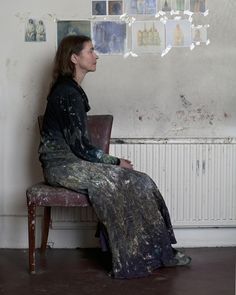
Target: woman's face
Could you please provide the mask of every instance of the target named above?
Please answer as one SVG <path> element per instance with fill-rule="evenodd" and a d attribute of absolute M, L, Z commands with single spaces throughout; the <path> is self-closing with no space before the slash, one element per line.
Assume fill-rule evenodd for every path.
<path fill-rule="evenodd" d="M 75 64 L 76 71 L 81 71 L 85 73 L 89 72 L 93 72 L 96 71 L 96 65 L 98 57 L 94 50 L 94 49 L 93 45 L 91 41 L 84 43 L 84 47 L 82 50 L 76 57 L 77 62 Z"/>

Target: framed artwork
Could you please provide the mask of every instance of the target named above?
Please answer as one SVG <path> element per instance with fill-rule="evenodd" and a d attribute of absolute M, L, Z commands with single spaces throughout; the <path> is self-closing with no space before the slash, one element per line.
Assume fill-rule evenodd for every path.
<path fill-rule="evenodd" d="M 166 23 L 166 46 L 179 47 L 188 47 L 190 46 L 192 42 L 191 23 L 189 20 L 183 20 L 185 19 L 181 20 L 168 20 Z"/>
<path fill-rule="evenodd" d="M 126 0 L 126 13 L 129 15 L 134 15 L 138 14 L 145 15 L 155 15 L 157 11 L 157 6 L 158 0 Z"/>
<path fill-rule="evenodd" d="M 204 13 L 206 10 L 206 0 L 190 0 L 190 11 L 196 13 Z"/>
<path fill-rule="evenodd" d="M 102 0 L 103 1 L 92 1 L 92 15 L 95 16 L 100 16 L 98 15 L 102 16 L 107 15 L 107 5 L 106 1 Z"/>
<path fill-rule="evenodd" d="M 206 27 L 200 26 L 196 26 L 198 27 L 192 27 L 192 42 L 196 44 L 205 43 L 207 42 L 207 31 Z"/>
<path fill-rule="evenodd" d="M 77 21 L 57 21 L 57 46 L 65 36 L 74 35 L 85 35 L 91 37 L 91 22 L 86 20 L 81 20 Z"/>
<path fill-rule="evenodd" d="M 135 53 L 139 54 L 160 53 L 165 47 L 165 27 L 163 23 L 159 21 L 136 21 L 132 26 L 132 51 Z"/>
<path fill-rule="evenodd" d="M 123 13 L 123 1 L 111 0 L 109 1 L 108 2 L 108 15 L 122 15 Z"/>
<path fill-rule="evenodd" d="M 123 54 L 126 44 L 126 23 L 119 21 L 96 21 L 92 23 L 92 31 L 94 46 L 96 51 L 100 54 Z"/>

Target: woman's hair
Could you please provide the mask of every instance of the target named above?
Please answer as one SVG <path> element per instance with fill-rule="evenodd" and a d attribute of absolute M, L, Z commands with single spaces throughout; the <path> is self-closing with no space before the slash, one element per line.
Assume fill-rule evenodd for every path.
<path fill-rule="evenodd" d="M 87 36 L 81 35 L 77 36 L 72 35 L 70 36 L 64 37 L 60 43 L 55 56 L 53 72 L 53 79 L 52 83 L 53 85 L 59 76 L 63 76 L 74 77 L 75 71 L 75 66 L 71 59 L 72 54 L 78 54 L 82 51 L 84 47 L 84 43 L 92 41 L 91 40 L 91 38 Z"/>

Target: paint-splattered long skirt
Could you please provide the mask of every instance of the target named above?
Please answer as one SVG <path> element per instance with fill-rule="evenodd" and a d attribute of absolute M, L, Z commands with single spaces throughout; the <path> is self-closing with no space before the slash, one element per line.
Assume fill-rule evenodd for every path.
<path fill-rule="evenodd" d="M 58 186 L 59 185 L 77 191 L 84 189 L 88 190 L 89 197 L 99 220 L 104 224 L 107 230 L 109 238 L 109 243 L 112 254 L 113 273 L 115 278 L 132 278 L 146 276 L 159 267 L 173 263 L 173 251 L 171 245 L 176 243 L 167 207 L 157 187 L 151 178 L 147 175 L 143 173 L 111 165 L 93 163 L 81 160 L 79 160 L 73 163 L 61 164 L 55 163 L 51 163 L 50 168 L 44 169 L 45 178 L 49 184 Z"/>

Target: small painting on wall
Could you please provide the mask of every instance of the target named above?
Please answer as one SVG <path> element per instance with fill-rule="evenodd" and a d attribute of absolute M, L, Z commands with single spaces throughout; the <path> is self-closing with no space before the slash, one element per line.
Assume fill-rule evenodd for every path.
<path fill-rule="evenodd" d="M 164 12 L 169 12 L 173 9 L 172 5 L 172 1 L 170 0 L 160 0 L 160 2 L 159 9 Z"/>
<path fill-rule="evenodd" d="M 122 15 L 123 13 L 123 1 L 111 0 L 112 1 L 108 1 L 108 14 L 111 15 Z"/>
<path fill-rule="evenodd" d="M 46 41 L 46 29 L 43 20 L 36 20 L 31 18 L 27 20 L 27 21 L 25 29 L 25 41 L 28 42 L 41 42 Z"/>
<path fill-rule="evenodd" d="M 127 0 L 126 3 L 126 13 L 130 15 L 140 14 L 143 15 L 155 15 L 157 11 L 157 4 L 158 0 Z"/>
<path fill-rule="evenodd" d="M 100 16 L 98 15 L 102 16 L 107 15 L 107 2 L 105 1 L 92 1 L 92 15 L 95 16 Z"/>
<path fill-rule="evenodd" d="M 192 42 L 191 27 L 191 22 L 188 20 L 168 20 L 166 23 L 166 46 L 177 47 L 188 47 L 190 46 Z"/>
<path fill-rule="evenodd" d="M 57 45 L 59 45 L 59 44 L 64 37 L 71 35 L 85 35 L 89 37 L 91 36 L 91 22 L 86 20 L 80 20 L 78 21 L 58 21 L 57 24 Z"/>
<path fill-rule="evenodd" d="M 196 13 L 204 13 L 206 10 L 206 0 L 190 0 L 190 11 Z"/>
<path fill-rule="evenodd" d="M 119 22 L 113 21 L 95 21 L 92 25 L 92 30 L 94 46 L 96 51 L 100 54 L 123 54 L 124 52 L 125 47 L 126 43 L 126 24 L 123 22 L 117 21 Z"/>
<path fill-rule="evenodd" d="M 186 10 L 189 6 L 189 0 L 172 0 L 172 9 L 176 11 L 182 11 Z"/>
<path fill-rule="evenodd" d="M 165 47 L 165 27 L 163 23 L 159 21 L 136 21 L 132 26 L 132 51 L 135 53 L 139 54 L 156 53 L 160 53 Z"/>
<path fill-rule="evenodd" d="M 197 26 L 199 27 L 192 27 L 192 42 L 196 44 L 205 43 L 207 42 L 207 31 L 206 27 L 202 26 Z"/>

